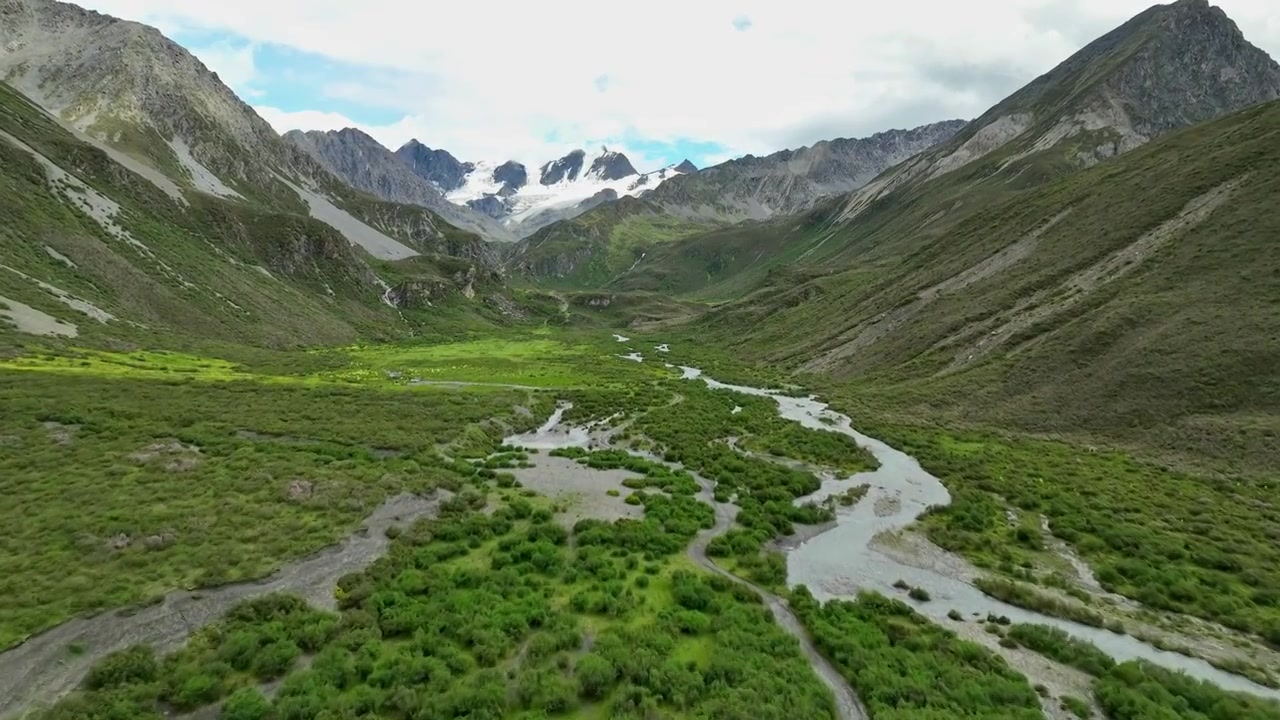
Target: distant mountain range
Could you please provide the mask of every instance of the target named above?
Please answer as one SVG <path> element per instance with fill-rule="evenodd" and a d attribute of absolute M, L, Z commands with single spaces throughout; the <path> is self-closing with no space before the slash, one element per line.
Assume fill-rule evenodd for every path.
<path fill-rule="evenodd" d="M 583 150 L 575 150 L 556 160 L 545 163 L 532 173 L 521 163 L 460 162 L 445 150 L 432 150 L 414 139 L 395 152 L 417 174 L 439 188 L 451 202 L 471 208 L 500 221 L 518 236 L 528 235 L 555 221 L 572 217 L 601 203 L 627 196 L 635 196 L 652 190 L 668 179 L 698 170 L 689 160 L 648 173 L 639 173 L 623 153 L 611 151 L 605 146 L 590 154 Z"/>
<path fill-rule="evenodd" d="M 636 193 L 637 202 L 599 203 L 539 229 L 519 243 L 511 252 L 511 267 L 514 272 L 557 281 L 598 282 L 637 263 L 646 251 L 643 246 L 673 240 L 711 228 L 802 212 L 826 198 L 860 188 L 886 169 L 946 140 L 967 125 L 963 120 L 950 120 L 907 130 L 889 130 L 862 139 L 838 139 L 762 157 L 746 156 L 692 173 L 681 173 L 662 182 L 648 192 Z"/>
<path fill-rule="evenodd" d="M 648 173 L 639 173 L 625 154 L 603 147 L 591 155 L 579 148 L 530 172 L 521 162 L 462 162 L 444 149 L 433 149 L 413 139 L 393 153 L 359 129 L 349 128 L 336 131 L 289 131 L 283 138 L 313 157 L 351 185 L 386 200 L 423 205 L 436 211 L 460 227 L 477 232 L 489 240 L 508 241 L 523 237 L 559 220 L 571 218 L 604 202 L 651 191 L 667 179 L 698 170 L 689 160 Z"/>
<path fill-rule="evenodd" d="M 626 155 L 603 147 L 592 153 L 579 149 L 531 170 L 518 162 L 474 162 L 458 160 L 452 153 L 411 140 L 393 153 L 357 129 L 285 133 L 285 138 L 353 186 L 387 200 L 419 204 L 431 208 L 458 225 L 492 240 L 507 241 L 531 236 L 542 229 L 623 197 L 649 197 L 669 212 L 702 222 L 727 223 L 801 211 L 821 198 L 856 189 L 888 167 L 945 139 L 965 125 L 964 121 L 953 120 L 909 130 L 890 130 L 865 139 L 838 139 L 762 157 L 747 156 L 700 171 L 689 159 L 651 172 L 639 173 Z M 455 208 L 441 207 L 442 200 Z"/>

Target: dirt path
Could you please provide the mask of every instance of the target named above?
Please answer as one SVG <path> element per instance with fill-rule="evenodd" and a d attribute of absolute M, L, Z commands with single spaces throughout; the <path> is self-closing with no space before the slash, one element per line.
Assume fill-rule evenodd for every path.
<path fill-rule="evenodd" d="M 151 645 L 160 653 L 179 648 L 193 631 L 222 617 L 232 606 L 247 599 L 276 592 L 298 593 L 319 608 L 334 608 L 333 589 L 341 576 L 364 569 L 385 552 L 389 542 L 385 532 L 389 527 L 407 525 L 418 519 L 434 515 L 449 493 L 441 492 L 431 499 L 405 494 L 389 499 L 369 516 L 360 529 L 341 542 L 288 565 L 267 578 L 200 591 L 176 591 L 165 596 L 162 602 L 147 607 L 105 612 L 96 616 L 73 619 L 0 654 L 0 718 L 17 717 L 25 710 L 51 704 L 78 685 L 92 665 L 110 653 L 139 643 Z M 73 642 L 83 647 L 85 652 L 75 656 L 67 649 Z"/>
<path fill-rule="evenodd" d="M 703 488 L 698 497 L 715 509 L 715 524 L 713 528 L 700 532 L 687 548 L 687 557 L 701 568 L 724 577 L 749 588 L 763 600 L 781 627 L 798 640 L 805 655 L 816 673 L 825 685 L 833 692 L 836 702 L 837 715 L 842 720 L 869 720 L 869 715 L 854 691 L 839 672 L 816 648 L 804 627 L 783 599 L 752 583 L 731 573 L 715 564 L 706 554 L 707 547 L 714 538 L 724 534 L 731 528 L 736 518 L 738 508 L 731 504 L 715 502 L 709 481 L 695 475 Z"/>

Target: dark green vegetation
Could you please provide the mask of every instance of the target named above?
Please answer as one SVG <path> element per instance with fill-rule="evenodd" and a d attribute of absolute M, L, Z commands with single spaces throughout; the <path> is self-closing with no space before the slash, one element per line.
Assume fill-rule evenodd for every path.
<path fill-rule="evenodd" d="M 1035 590 L 1033 587 L 1003 578 L 976 578 L 973 584 L 985 594 L 1013 605 L 1037 611 L 1042 614 L 1058 617 L 1100 628 L 1106 626 L 1106 619 L 1099 613 Z"/>
<path fill-rule="evenodd" d="M 811 504 L 798 507 L 792 501 L 817 490 L 821 483 L 812 472 L 749 456 L 734 448 L 727 440 L 735 438 L 757 441 L 789 457 L 851 470 L 874 467 L 875 459 L 845 436 L 806 429 L 777 417 L 775 400 L 745 396 L 727 391 L 711 391 L 700 383 L 670 381 L 659 390 L 582 391 L 567 395 L 575 404 L 567 418 L 578 421 L 608 418 L 620 410 L 630 421 L 618 439 L 634 441 L 672 463 L 678 463 L 715 483 L 715 497 L 722 502 L 734 497 L 741 510 L 736 520 L 746 531 L 717 540 L 712 550 L 723 554 L 731 541 L 737 550 L 732 554 L 755 554 L 762 543 L 777 536 L 793 534 L 795 523 L 814 524 L 832 519 L 831 510 Z"/>
<path fill-rule="evenodd" d="M 339 582 L 339 615 L 315 612 L 286 596 L 272 596 L 238 606 L 223 622 L 202 631 L 187 648 L 159 661 L 143 647 L 116 654 L 93 669 L 84 689 L 42 716 L 48 719 L 160 718 L 164 707 L 184 709 L 222 702 L 222 718 L 400 718 L 609 717 L 832 718 L 832 698 L 812 674 L 795 641 L 781 632 L 754 594 L 725 579 L 695 574 L 664 552 L 632 546 L 633 522 L 583 523 L 571 533 L 550 522 L 550 512 L 517 495 L 490 516 L 475 511 L 486 502 L 480 494 L 466 494 L 448 503 L 440 519 L 420 523 L 394 540 L 389 556 Z M 268 701 L 255 686 L 283 676 L 279 691 Z"/>
<path fill-rule="evenodd" d="M 820 606 L 804 587 L 792 592 L 791 603 L 821 650 L 849 681 L 877 720 L 920 718 L 1041 718 L 1039 698 L 1023 677 L 982 646 L 957 638 L 955 634 L 930 623 L 904 603 L 875 594 L 864 594 L 855 601 L 833 601 Z"/>
<path fill-rule="evenodd" d="M 1019 624 L 1011 627 L 1007 636 L 1021 645 L 1064 664 L 1072 666 L 1094 676 L 1103 676 L 1116 666 L 1116 661 L 1092 644 L 1073 639 L 1063 631 L 1048 626 Z"/>
<path fill-rule="evenodd" d="M 1020 527 L 1011 527 L 1005 516 L 1005 504 L 1048 517 L 1052 532 L 1078 549 L 1105 588 L 1130 596 L 1153 608 L 1196 614 L 1279 641 L 1280 579 L 1271 570 L 1280 559 L 1274 539 L 1280 537 L 1280 521 L 1271 509 L 1275 480 L 1225 482 L 1161 468 L 1116 452 L 1088 452 L 1062 443 L 978 434 L 883 426 L 868 431 L 918 458 L 924 467 L 952 485 L 953 504 L 930 515 L 924 523 L 930 538 L 945 548 L 964 553 L 982 566 L 1023 577 L 1047 580 L 1023 566 L 1034 566 L 1036 543 L 1018 538 Z M 991 581 L 989 592 L 1012 602 L 1019 593 L 1028 597 L 1019 603 L 1045 610 L 1028 589 L 1006 581 Z M 1101 626 L 1101 617 L 1080 606 L 1057 602 L 1074 619 Z"/>
<path fill-rule="evenodd" d="M 708 223 L 686 220 L 666 213 L 660 208 L 637 198 L 623 197 L 574 218 L 557 222 L 542 229 L 512 247 L 507 263 L 513 272 L 538 280 L 539 284 L 551 287 L 601 289 L 609 286 L 611 279 L 633 267 L 656 246 L 693 234 L 706 227 Z M 642 290 L 667 290 L 659 287 L 647 287 Z"/>
<path fill-rule="evenodd" d="M 503 432 L 495 417 L 521 428 L 537 423 L 512 413 L 515 404 L 530 404 L 525 392 L 501 389 L 462 393 L 427 388 L 411 391 L 303 383 L 283 377 L 248 377 L 223 381 L 199 380 L 195 368 L 180 373 L 182 357 L 155 353 L 137 362 L 175 371 L 177 377 L 162 379 L 104 373 L 0 372 L 5 409 L 0 426 L 0 493 L 5 497 L 0 518 L 6 528 L 0 554 L 0 648 L 85 611 L 145 602 L 175 588 L 217 585 L 264 575 L 281 564 L 338 540 L 386 498 L 401 492 L 427 492 L 438 486 L 455 488 L 461 480 L 456 467 L 444 461 L 439 450 L 461 440 L 485 455 L 499 444 Z"/>
<path fill-rule="evenodd" d="M 976 203 L 982 209 L 940 230 L 916 231 L 930 212 L 928 203 L 897 208 L 891 196 L 854 223 L 835 225 L 825 247 L 840 247 L 842 257 L 782 271 L 762 290 L 710 313 L 691 337 L 719 339 L 742 357 L 822 371 L 841 395 L 908 423 L 925 417 L 952 426 L 988 424 L 1016 431 L 1059 434 L 1086 443 L 1099 437 L 1175 458 L 1185 457 L 1251 474 L 1277 466 L 1274 343 L 1255 342 L 1280 332 L 1271 273 L 1276 225 L 1269 208 L 1280 198 L 1280 185 L 1268 169 L 1280 162 L 1280 104 L 1274 103 L 1180 132 L 1092 168 L 1002 202 Z M 1147 236 L 1181 215 L 1192 201 L 1212 203 L 1185 222 Z M 816 246 L 822 234 L 815 229 L 808 242 Z"/>
<path fill-rule="evenodd" d="M 1060 704 L 1061 708 L 1066 710 L 1082 720 L 1086 720 L 1093 716 L 1092 708 L 1087 702 L 1079 698 L 1069 695 L 1065 695 L 1060 698 Z"/>
<path fill-rule="evenodd" d="M 1016 625 L 1011 627 L 1006 638 L 1059 662 L 1073 666 L 1094 677 L 1094 696 L 1106 716 L 1112 720 L 1232 720 L 1236 718 L 1255 720 L 1280 718 L 1280 704 L 1222 690 L 1211 683 L 1195 680 L 1184 674 L 1176 673 L 1142 662 L 1118 663 L 1091 644 L 1072 639 L 1060 630 L 1039 625 Z M 1088 705 L 1082 701 L 1064 696 L 1062 704 L 1079 717 L 1088 717 Z"/>

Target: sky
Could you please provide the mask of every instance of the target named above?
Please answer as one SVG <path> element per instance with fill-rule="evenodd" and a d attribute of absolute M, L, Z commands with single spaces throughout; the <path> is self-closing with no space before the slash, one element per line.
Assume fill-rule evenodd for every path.
<path fill-rule="evenodd" d="M 533 168 L 579 147 L 605 146 L 625 152 L 642 172 L 688 158 L 701 167 L 746 154 L 761 155 L 837 137 L 856 137 L 953 118 L 971 119 L 1097 37 L 1149 6 L 1149 0 L 985 0 L 977 4 L 940 0 L 851 1 L 807 0 L 637 0 L 622 3 L 593 0 L 491 0 L 469 3 L 411 2 L 404 0 L 219 0 L 213 3 L 160 0 L 79 0 L 90 9 L 153 25 L 189 49 L 279 131 L 360 128 L 393 150 L 411 138 L 467 161 L 516 159 Z M 1280 58 L 1280 3 L 1273 0 L 1217 0 L 1253 44 Z"/>

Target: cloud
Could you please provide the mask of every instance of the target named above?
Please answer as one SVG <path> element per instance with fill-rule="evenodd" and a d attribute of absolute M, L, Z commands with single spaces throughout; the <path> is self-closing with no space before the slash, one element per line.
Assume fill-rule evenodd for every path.
<path fill-rule="evenodd" d="M 752 27 L 752 22 L 750 18 L 746 16 L 739 16 L 733 19 L 732 24 L 735 29 L 741 32 L 744 32 Z"/>
<path fill-rule="evenodd" d="M 978 115 L 1004 95 L 1054 66 L 1088 41 L 1146 8 L 1153 0 L 990 0 L 979 5 L 938 0 L 901 0 L 891 3 L 832 3 L 827 0 L 652 0 L 641 5 L 602 4 L 593 0 L 492 0 L 486 3 L 404 3 L 399 0 L 223 0 L 217 3 L 174 3 L 169 0 L 81 0 L 97 10 L 158 25 L 170 33 L 222 34 L 235 49 L 256 48 L 254 71 L 240 85 L 265 91 L 253 103 L 283 109 L 273 122 L 336 122 L 335 113 L 393 147 L 412 136 L 468 160 L 515 158 L 534 166 L 577 146 L 601 142 L 622 147 L 629 138 L 673 146 L 680 141 L 713 142 L 730 154 L 760 154 L 836 136 L 862 136 L 891 126 Z M 1272 0 L 1218 0 L 1252 42 L 1280 54 L 1280 6 Z M 214 53 L 199 47 L 198 55 L 227 67 L 228 78 L 246 67 Z"/>

